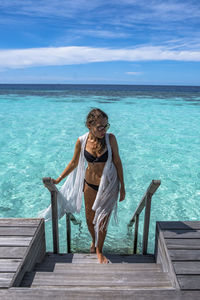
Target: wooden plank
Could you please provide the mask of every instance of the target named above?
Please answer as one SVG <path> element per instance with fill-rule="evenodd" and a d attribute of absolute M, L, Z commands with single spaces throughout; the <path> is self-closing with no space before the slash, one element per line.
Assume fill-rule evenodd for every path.
<path fill-rule="evenodd" d="M 27 247 L 0 247 L 0 257 L 3 258 L 22 258 L 24 255 L 27 249 Z"/>
<path fill-rule="evenodd" d="M 45 271 L 57 272 L 74 271 L 78 272 L 84 270 L 86 274 L 87 273 L 95 271 L 102 272 L 113 271 L 117 272 L 130 271 L 140 270 L 141 271 L 147 271 L 149 270 L 157 272 L 162 272 L 161 266 L 157 264 L 153 263 L 146 263 L 148 264 L 143 263 L 137 264 L 139 263 L 131 264 L 101 264 L 76 264 L 56 263 L 48 263 L 50 262 L 44 263 L 42 262 L 41 264 L 37 264 L 34 269 L 34 271 Z"/>
<path fill-rule="evenodd" d="M 165 239 L 166 244 L 168 249 L 186 249 L 184 250 L 191 249 L 200 249 L 200 239 Z"/>
<path fill-rule="evenodd" d="M 174 262 L 173 264 L 175 271 L 177 275 L 184 274 L 184 275 L 195 274 L 199 274 L 200 276 L 200 261 L 194 261 L 188 262 L 190 261 L 186 261 L 182 262 Z"/>
<path fill-rule="evenodd" d="M 200 230 L 200 221 L 160 221 L 158 222 L 161 229 L 161 230 L 168 229 L 168 230 L 175 229 L 190 230 L 195 229 Z"/>
<path fill-rule="evenodd" d="M 182 300 L 199 300 L 199 291 L 187 291 L 165 290 L 141 290 L 125 289 L 121 290 L 114 288 L 109 288 L 102 290 L 94 287 L 92 288 L 87 288 L 87 290 L 81 289 L 69 288 L 68 290 L 60 289 L 53 290 L 51 289 L 44 289 L 22 288 L 11 288 L 8 290 L 0 290 L 0 298 L 4 300 L 22 300 L 27 299 L 31 300 L 40 299 L 47 299 L 49 300 L 62 299 L 73 300 L 71 299 L 91 300 L 95 299 L 114 300 L 112 299 L 119 300 L 123 299 L 130 300 Z"/>
<path fill-rule="evenodd" d="M 200 259 L 200 250 L 183 250 L 181 249 L 177 250 L 171 249 L 173 250 L 169 250 L 170 257 L 172 261 L 182 261 L 180 260 L 188 261 L 195 260 L 199 261 Z"/>
<path fill-rule="evenodd" d="M 14 274 L 15 273 L 0 273 L 0 288 L 8 288 L 11 280 Z"/>
<path fill-rule="evenodd" d="M 69 288 L 68 290 L 64 289 L 58 289 L 54 290 L 50 289 L 17 288 L 11 288 L 8 290 L 4 289 L 0 290 L 0 299 L 5 300 L 25 300 L 46 299 L 50 300 L 61 299 L 73 300 L 77 299 L 86 300 L 100 299 L 109 300 L 120 300 L 124 299 L 131 300 L 185 300 L 199 300 L 199 291 L 188 291 L 164 290 L 141 290 L 125 289 L 121 290 L 114 288 L 100 289 L 94 288 L 81 289 Z"/>
<path fill-rule="evenodd" d="M 142 250 L 142 254 L 147 254 L 148 241 L 149 231 L 150 216 L 151 208 L 151 204 L 152 194 L 147 194 L 145 201 L 145 209 L 144 220 L 143 235 Z"/>
<path fill-rule="evenodd" d="M 46 188 L 51 192 L 58 192 L 58 190 L 56 186 L 52 181 L 51 177 L 44 177 L 43 180 L 43 182 Z"/>
<path fill-rule="evenodd" d="M 0 236 L 0 247 L 4 246 L 5 247 L 12 246 L 16 246 L 14 247 L 21 246 L 19 247 L 23 246 L 25 247 L 29 245 L 32 238 L 33 237 L 15 237 L 17 236 L 13 237 L 12 236 L 4 237 Z"/>
<path fill-rule="evenodd" d="M 152 197 L 154 193 L 155 193 L 159 186 L 160 186 L 161 182 L 160 180 L 152 180 L 152 181 L 146 191 L 144 195 L 138 205 L 134 213 L 134 214 L 129 223 L 129 226 L 132 226 L 135 220 L 135 216 L 140 214 L 142 211 L 145 205 L 146 198 L 148 195 L 152 195 L 149 197 Z"/>
<path fill-rule="evenodd" d="M 109 275 L 110 274 L 121 274 L 122 276 L 125 274 L 132 274 L 137 271 L 140 272 L 142 271 L 148 273 L 153 273 L 151 272 L 158 273 L 162 273 L 161 269 L 154 270 L 156 269 L 152 268 L 144 268 L 142 269 L 138 267 L 140 266 L 133 268 L 135 269 L 125 268 L 127 269 L 122 269 L 102 268 L 98 268 L 98 267 L 90 269 L 85 269 L 80 267 L 78 268 L 66 268 L 66 266 L 62 265 L 61 267 L 58 263 L 58 266 L 57 264 L 53 270 L 52 270 L 49 268 L 41 268 L 37 269 L 37 272 L 47 272 L 62 273 L 64 277 L 65 274 L 69 275 L 72 274 L 82 274 L 83 276 L 90 275 L 100 274 L 104 277 Z"/>
<path fill-rule="evenodd" d="M 200 290 L 200 275 L 177 275 L 177 278 L 179 282 L 181 289 L 186 290 Z M 200 293 L 199 296 L 200 298 Z"/>
<path fill-rule="evenodd" d="M 157 222 L 156 227 L 156 239 L 157 243 L 156 248 L 156 262 L 158 262 L 162 264 L 163 271 L 168 273 L 171 281 L 174 288 L 179 289 L 180 289 L 179 285 L 174 269 L 173 264 L 170 257 L 169 251 L 166 245 L 164 237 L 159 225 L 159 222 Z"/>
<path fill-rule="evenodd" d="M 33 236 L 37 228 L 37 226 L 30 226 L 32 227 L 26 226 L 28 227 L 22 226 L 0 226 L 0 236 Z"/>
<path fill-rule="evenodd" d="M 0 272 L 16 272 L 17 269 L 19 265 L 21 260 L 19 259 L 2 259 L 1 257 L 0 262 Z"/>
<path fill-rule="evenodd" d="M 69 268 L 71 269 L 66 268 L 66 266 L 60 267 L 62 266 L 57 265 L 54 269 L 55 270 L 51 270 L 47 268 L 46 269 L 42 268 L 41 269 L 37 269 L 37 272 L 45 272 L 62 273 L 64 277 L 65 275 L 69 276 L 73 274 L 73 275 L 77 275 L 77 273 L 80 275 L 84 276 L 82 277 L 90 276 L 99 275 L 103 276 L 104 279 L 112 275 L 120 274 L 122 276 L 129 274 L 130 275 L 134 275 L 135 272 L 140 272 L 142 271 L 146 273 L 145 275 L 149 274 L 149 276 L 153 273 L 157 273 L 161 274 L 163 273 L 160 269 L 156 270 L 152 268 L 142 269 L 138 267 L 133 270 L 128 268 L 124 270 L 118 269 L 100 268 L 86 269 L 81 268 L 73 269 Z"/>
<path fill-rule="evenodd" d="M 27 248 L 22 260 L 14 276 L 10 285 L 11 286 L 19 286 L 20 283 L 25 273 L 25 272 L 30 271 L 35 264 L 37 262 L 41 259 L 42 259 L 45 254 L 46 250 L 45 241 L 44 220 L 45 219 L 40 219 L 40 223 L 36 231 L 34 236 L 31 241 L 29 247 Z"/>
<path fill-rule="evenodd" d="M 53 262 L 51 261 L 58 262 L 63 262 L 74 263 L 75 261 L 81 263 L 95 263 L 97 262 L 97 258 L 96 254 L 74 253 L 76 254 L 60 254 L 46 253 L 46 255 L 44 261 Z M 155 262 L 155 258 L 154 255 L 119 255 L 105 254 L 108 259 L 113 263 L 151 263 Z"/>
<path fill-rule="evenodd" d="M 0 218 L 0 226 L 27 226 L 29 227 L 33 225 L 34 226 L 36 226 L 40 224 L 41 218 Z"/>
<path fill-rule="evenodd" d="M 71 227 L 70 214 L 66 213 L 66 225 L 67 241 L 67 253 L 71 253 Z"/>
<path fill-rule="evenodd" d="M 127 273 L 122 275 L 121 273 L 118 274 L 114 273 L 108 275 L 105 273 L 103 277 L 102 274 L 95 274 L 95 276 L 92 274 L 87 274 L 84 276 L 81 274 L 76 273 L 74 274 L 66 274 L 60 273 L 40 272 L 34 273 L 34 278 L 32 286 L 63 286 L 76 285 L 83 286 L 81 285 L 97 286 L 106 285 L 104 286 L 118 285 L 116 286 L 123 285 L 129 285 L 137 287 L 140 286 L 166 286 L 171 287 L 171 283 L 170 283 L 167 275 L 163 273 L 162 274 L 148 271 L 150 272 L 147 273 L 139 271 L 135 271 L 137 272 Z M 27 276 L 27 281 L 29 276 L 32 277 L 31 271 Z"/>
<path fill-rule="evenodd" d="M 59 253 L 59 236 L 58 219 L 58 215 L 57 198 L 57 192 L 53 191 L 51 191 L 51 199 L 52 217 L 52 223 L 53 241 L 53 249 L 54 253 Z"/>
<path fill-rule="evenodd" d="M 136 214 L 135 219 L 134 235 L 133 251 L 133 254 L 136 254 L 137 252 L 138 238 L 138 234 L 139 220 L 139 216 L 140 215 Z"/>
<path fill-rule="evenodd" d="M 182 239 L 186 238 L 188 239 L 192 238 L 190 239 L 200 239 L 200 230 L 185 230 L 174 229 L 170 230 L 164 230 L 162 231 L 163 233 L 164 238 L 173 238 L 180 239 L 178 238 Z"/>

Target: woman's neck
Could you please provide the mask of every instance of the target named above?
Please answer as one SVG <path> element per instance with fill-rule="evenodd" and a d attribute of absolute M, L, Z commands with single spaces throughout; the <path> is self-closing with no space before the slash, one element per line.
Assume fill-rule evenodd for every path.
<path fill-rule="evenodd" d="M 95 142 L 99 140 L 97 137 L 90 132 L 89 133 L 89 139 L 91 142 Z"/>

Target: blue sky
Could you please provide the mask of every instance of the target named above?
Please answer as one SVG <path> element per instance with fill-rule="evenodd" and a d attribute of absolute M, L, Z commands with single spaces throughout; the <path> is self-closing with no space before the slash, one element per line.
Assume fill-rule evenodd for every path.
<path fill-rule="evenodd" d="M 105 1 L 91 0 L 0 0 L 0 83 L 81 83 L 124 84 L 162 84 L 185 85 L 200 85 L 200 0 L 179 1 L 140 0 L 109 0 Z"/>

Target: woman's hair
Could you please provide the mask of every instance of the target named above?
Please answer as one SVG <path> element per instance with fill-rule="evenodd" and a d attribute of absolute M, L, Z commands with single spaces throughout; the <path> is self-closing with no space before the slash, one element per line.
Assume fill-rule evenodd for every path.
<path fill-rule="evenodd" d="M 98 119 L 102 118 L 106 118 L 108 121 L 108 115 L 100 109 L 98 108 L 93 108 L 88 114 L 86 118 L 86 120 L 85 124 L 87 128 L 89 124 L 94 125 L 97 123 Z M 99 138 L 97 139 L 96 148 L 99 154 L 103 151 L 106 145 L 105 136 L 103 137 L 105 138 L 99 139 Z"/>

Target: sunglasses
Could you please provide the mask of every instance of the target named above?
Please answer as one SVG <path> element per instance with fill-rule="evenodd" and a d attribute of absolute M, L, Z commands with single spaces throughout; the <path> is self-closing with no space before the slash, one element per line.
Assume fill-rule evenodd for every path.
<path fill-rule="evenodd" d="M 99 131 L 106 130 L 107 131 L 109 129 L 110 125 L 108 122 L 105 126 L 98 126 L 95 128 Z"/>

